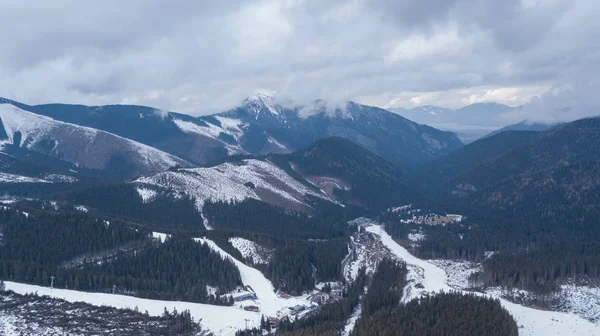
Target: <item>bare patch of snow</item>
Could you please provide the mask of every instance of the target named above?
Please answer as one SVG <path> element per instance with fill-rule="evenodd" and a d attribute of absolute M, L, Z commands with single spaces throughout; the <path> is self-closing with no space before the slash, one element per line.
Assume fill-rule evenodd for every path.
<path fill-rule="evenodd" d="M 408 235 L 408 239 L 413 242 L 415 242 L 417 243 L 426 239 L 426 235 L 420 232 L 416 232 L 418 233 L 409 233 Z"/>
<path fill-rule="evenodd" d="M 24 176 L 0 172 L 0 183 L 53 183 L 49 181 L 42 179 Z"/>
<path fill-rule="evenodd" d="M 136 189 L 138 193 L 142 199 L 144 203 L 148 203 L 152 201 L 156 197 L 157 193 L 156 191 L 148 188 L 138 187 Z"/>
<path fill-rule="evenodd" d="M 86 207 L 82 205 L 78 205 L 74 207 L 77 211 L 80 211 L 85 213 L 89 212 L 89 209 Z"/>
<path fill-rule="evenodd" d="M 235 248 L 241 253 L 244 258 L 249 259 L 255 264 L 267 264 L 269 260 L 269 254 L 270 252 L 266 249 L 260 246 L 254 242 L 243 238 L 237 237 L 228 238 L 231 245 Z"/>
<path fill-rule="evenodd" d="M 163 243 L 167 240 L 166 239 L 171 237 L 171 235 L 163 233 L 156 232 L 152 232 L 152 237 L 157 240 Z"/>

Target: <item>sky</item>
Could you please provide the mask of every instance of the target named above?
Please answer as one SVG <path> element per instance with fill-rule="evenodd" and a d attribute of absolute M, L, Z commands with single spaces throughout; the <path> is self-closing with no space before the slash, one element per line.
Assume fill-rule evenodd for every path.
<path fill-rule="evenodd" d="M 223 111 L 238 105 L 245 97 L 258 93 L 270 94 L 278 98 L 300 102 L 321 99 L 337 102 L 351 100 L 390 109 L 432 105 L 456 108 L 473 103 L 494 101 L 512 106 L 527 104 L 527 117 L 541 120 L 570 119 L 597 114 L 600 66 L 600 3 L 596 0 L 338 0 L 191 1 L 185 0 L 72 1 L 68 0 L 38 1 L 0 0 L 0 29 L 4 34 L 0 49 L 0 96 L 32 104 L 58 102 L 94 105 L 111 104 L 140 104 L 167 110 L 200 115 Z"/>

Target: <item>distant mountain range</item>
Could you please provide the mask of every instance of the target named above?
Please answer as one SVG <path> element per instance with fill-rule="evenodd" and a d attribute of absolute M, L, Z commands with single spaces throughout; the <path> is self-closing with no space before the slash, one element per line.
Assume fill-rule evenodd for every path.
<path fill-rule="evenodd" d="M 322 138 L 337 136 L 349 139 L 393 162 L 408 169 L 453 151 L 463 145 L 455 134 L 418 124 L 386 110 L 349 102 L 343 107 L 330 110 L 317 100 L 312 106 L 285 106 L 275 103 L 271 97 L 259 95 L 249 98 L 233 110 L 209 116 L 196 117 L 173 112 L 165 112 L 149 107 L 125 105 L 94 106 L 51 104 L 32 106 L 0 97 L 0 118 L 3 123 L 0 137 L 4 136 L 3 151 L 21 157 L 37 156 L 46 161 L 58 161 L 64 166 L 72 166 L 88 170 L 95 174 L 113 178 L 127 178 L 165 170 L 171 166 L 191 167 L 210 163 L 230 155 L 243 154 L 263 155 L 270 153 L 288 153 L 305 147 Z"/>
<path fill-rule="evenodd" d="M 399 114 L 416 122 L 432 126 L 444 130 L 455 132 L 466 143 L 472 142 L 482 137 L 509 130 L 540 131 L 545 130 L 556 125 L 537 122 L 532 122 L 527 120 L 514 124 L 509 121 L 526 117 L 521 113 L 523 106 L 512 107 L 494 102 L 487 102 L 468 105 L 458 109 L 452 109 L 428 105 L 409 109 L 401 108 L 390 109 Z"/>

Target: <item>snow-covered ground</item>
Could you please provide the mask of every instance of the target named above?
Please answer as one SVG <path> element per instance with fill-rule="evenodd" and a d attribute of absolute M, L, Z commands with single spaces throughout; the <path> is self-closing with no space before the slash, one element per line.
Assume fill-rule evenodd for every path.
<path fill-rule="evenodd" d="M 504 299 L 499 298 L 502 306 L 510 312 L 519 326 L 519 335 L 526 336 L 567 335 L 600 335 L 600 326 L 571 313 L 544 311 L 526 307 L 512 303 Z M 420 289 L 409 287 L 408 297 L 414 298 L 425 293 L 429 293 L 453 290 L 448 283 L 448 276 L 443 269 L 427 261 L 415 257 L 393 240 L 391 236 L 379 225 L 372 225 L 365 228 L 370 232 L 379 237 L 384 245 L 395 255 L 406 262 L 409 272 L 410 286 L 418 281 L 424 288 Z"/>
<path fill-rule="evenodd" d="M 53 182 L 43 179 L 36 178 L 24 176 L 0 172 L 0 183 L 51 183 Z"/>
<path fill-rule="evenodd" d="M 238 237 L 233 237 L 228 239 L 234 248 L 235 248 L 241 253 L 243 257 L 247 259 L 251 259 L 254 264 L 267 264 L 269 260 L 270 255 L 268 250 L 260 246 L 254 242 L 250 240 Z"/>
<path fill-rule="evenodd" d="M 467 261 L 457 261 L 442 259 L 437 259 L 435 260 L 429 260 L 427 261 L 437 266 L 445 271 L 447 275 L 447 281 L 448 285 L 455 289 L 460 290 L 464 290 L 469 288 L 469 277 L 473 274 L 483 270 L 480 264 L 475 263 Z"/>
<path fill-rule="evenodd" d="M 341 334 L 341 336 L 349 336 L 353 329 L 357 321 L 360 317 L 361 313 L 361 304 L 358 304 L 347 321 Z"/>
<path fill-rule="evenodd" d="M 166 239 L 171 237 L 171 235 L 163 233 L 156 232 L 152 232 L 152 237 L 157 240 L 158 240 L 162 243 L 163 243 L 167 240 Z"/>
<path fill-rule="evenodd" d="M 74 207 L 76 210 L 86 213 L 89 212 L 89 209 L 86 207 L 82 205 L 78 205 Z"/>
<path fill-rule="evenodd" d="M 230 163 L 224 163 L 214 167 L 202 168 L 184 169 L 176 172 L 168 171 L 149 176 L 143 177 L 134 182 L 153 185 L 171 189 L 181 194 L 185 194 L 195 198 L 197 207 L 201 210 L 206 200 L 221 201 L 242 201 L 246 199 L 261 199 L 261 195 L 267 195 L 265 200 L 269 202 L 285 202 L 305 206 L 309 206 L 305 201 L 306 194 L 329 200 L 326 196 L 307 187 L 270 162 L 253 159 L 247 159 L 238 164 Z"/>
<path fill-rule="evenodd" d="M 155 190 L 147 188 L 139 187 L 135 188 L 142 199 L 144 203 L 148 203 L 152 201 L 156 196 L 157 192 Z"/>
<path fill-rule="evenodd" d="M 39 295 L 46 295 L 65 300 L 69 302 L 84 302 L 99 306 L 104 305 L 119 308 L 135 309 L 136 307 L 142 312 L 148 311 L 151 316 L 159 316 L 163 314 L 165 307 L 170 310 L 177 309 L 177 311 L 189 310 L 195 321 L 199 321 L 201 325 L 215 333 L 215 335 L 222 335 L 227 336 L 234 335 L 237 330 L 245 328 L 247 320 L 248 326 L 260 326 L 261 313 L 250 312 L 245 311 L 236 306 L 229 307 L 185 302 L 153 300 L 144 299 L 128 296 L 112 294 L 82 292 L 78 291 L 37 286 L 11 282 L 5 282 L 7 290 L 11 290 L 19 294 L 36 293 Z M 10 320 L 4 323 L 10 324 Z"/>
<path fill-rule="evenodd" d="M 255 293 L 258 299 L 254 300 L 252 304 L 260 307 L 261 313 L 267 316 L 280 316 L 286 312 L 286 308 L 298 305 L 310 306 L 311 302 L 305 299 L 294 297 L 287 299 L 278 297 L 271 282 L 258 270 L 248 266 L 236 259 L 220 248 L 217 244 L 210 240 L 205 238 L 196 238 L 195 240 L 200 243 L 207 244 L 209 247 L 218 252 L 225 258 L 229 258 L 238 268 L 240 272 L 242 283 L 246 286 L 250 286 Z"/>
<path fill-rule="evenodd" d="M 221 124 L 221 126 L 216 125 L 207 120 L 203 121 L 206 126 L 189 121 L 174 118 L 173 121 L 178 128 L 187 133 L 197 134 L 214 139 L 222 143 L 227 150 L 229 155 L 240 154 L 245 152 L 238 146 L 234 146 L 226 142 L 221 139 L 221 134 L 226 134 L 231 136 L 237 140 L 244 134 L 241 128 L 243 125 L 242 121 L 236 119 L 217 116 L 215 117 Z"/>
<path fill-rule="evenodd" d="M 12 144 L 18 131 L 21 135 L 19 146 L 33 150 L 37 149 L 43 140 L 52 139 L 63 139 L 59 141 L 54 141 L 54 148 L 49 152 L 53 155 L 60 153 L 60 158 L 71 163 L 79 164 L 92 169 L 103 169 L 112 156 L 84 155 L 80 153 L 100 153 L 105 152 L 107 147 L 124 156 L 136 158 L 131 162 L 141 162 L 148 171 L 162 171 L 176 165 L 192 166 L 185 161 L 172 155 L 149 146 L 111 133 L 92 128 L 64 122 L 45 116 L 26 111 L 9 104 L 0 104 L 0 118 L 9 139 L 0 142 L 0 145 L 8 143 Z"/>

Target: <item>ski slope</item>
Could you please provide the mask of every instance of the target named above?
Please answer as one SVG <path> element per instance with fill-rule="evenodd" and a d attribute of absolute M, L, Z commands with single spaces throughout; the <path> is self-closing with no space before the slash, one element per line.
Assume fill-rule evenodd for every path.
<path fill-rule="evenodd" d="M 561 312 L 544 311 L 526 307 L 512 303 L 499 297 L 502 306 L 511 313 L 519 327 L 519 334 L 522 336 L 532 336 L 569 335 L 588 336 L 600 335 L 600 326 L 575 315 Z M 447 276 L 444 270 L 424 260 L 417 258 L 412 255 L 403 247 L 394 241 L 390 235 L 379 225 L 366 226 L 366 230 L 380 237 L 382 243 L 395 255 L 406 262 L 409 270 L 409 276 L 421 280 L 421 284 L 425 287 L 422 292 L 430 292 L 449 291 L 454 290 L 447 284 Z M 412 295 L 417 296 L 414 292 Z"/>
<path fill-rule="evenodd" d="M 260 307 L 261 313 L 267 316 L 279 316 L 283 310 L 290 306 L 300 305 L 311 306 L 310 301 L 299 298 L 294 298 L 284 299 L 277 296 L 271 281 L 266 278 L 261 272 L 254 268 L 248 266 L 236 259 L 220 248 L 217 244 L 210 240 L 205 238 L 194 238 L 197 242 L 208 245 L 213 250 L 221 254 L 222 257 L 231 259 L 239 270 L 242 282 L 246 286 L 250 286 L 254 291 L 258 299 L 252 304 Z"/>

